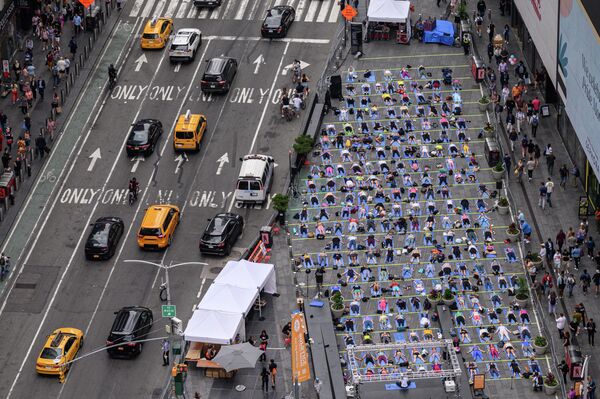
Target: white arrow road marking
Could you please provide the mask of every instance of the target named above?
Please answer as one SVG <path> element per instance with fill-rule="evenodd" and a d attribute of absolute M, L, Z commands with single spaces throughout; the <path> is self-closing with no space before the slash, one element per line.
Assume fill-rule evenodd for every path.
<path fill-rule="evenodd" d="M 134 162 L 133 167 L 132 165 L 131 173 L 135 173 L 137 169 L 140 162 L 140 161 L 143 162 L 145 161 L 145 157 L 140 155 L 131 159 L 132 162 Z"/>
<path fill-rule="evenodd" d="M 177 63 L 174 68 L 174 72 L 179 72 L 179 71 L 181 67 L 181 63 Z"/>
<path fill-rule="evenodd" d="M 93 169 L 97 160 L 100 159 L 101 159 L 101 153 L 100 148 L 97 148 L 89 157 L 91 160 L 89 165 L 87 169 L 88 172 L 91 172 Z"/>
<path fill-rule="evenodd" d="M 147 58 L 146 58 L 145 54 L 142 54 L 139 58 L 134 61 L 134 62 L 136 65 L 134 70 L 135 72 L 139 72 L 143 64 L 148 62 Z"/>
<path fill-rule="evenodd" d="M 260 66 L 260 65 L 265 64 L 264 58 L 262 54 L 260 54 L 253 63 L 254 64 L 256 65 L 254 70 L 254 74 L 258 74 Z"/>
<path fill-rule="evenodd" d="M 288 65 L 287 65 L 282 69 L 281 73 L 282 75 L 286 75 L 287 74 L 289 70 L 293 68 L 293 63 Z M 310 64 L 300 60 L 300 64 L 301 70 L 303 70 L 309 66 L 310 66 Z"/>
<path fill-rule="evenodd" d="M 274 163 L 274 167 L 277 167 L 279 165 L 276 163 Z"/>
<path fill-rule="evenodd" d="M 220 175 L 223 167 L 225 163 L 229 163 L 228 154 L 229 153 L 224 153 L 217 161 L 218 164 L 219 162 L 219 165 L 216 172 L 216 175 Z"/>
<path fill-rule="evenodd" d="M 175 174 L 177 174 L 181 168 L 182 164 L 188 160 L 187 155 L 184 153 L 181 154 L 174 160 L 178 163 L 177 164 L 175 171 Z"/>

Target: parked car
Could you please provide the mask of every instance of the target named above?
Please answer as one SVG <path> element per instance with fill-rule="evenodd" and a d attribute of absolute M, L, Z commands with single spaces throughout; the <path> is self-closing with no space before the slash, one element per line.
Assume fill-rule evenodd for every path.
<path fill-rule="evenodd" d="M 221 255 L 229 255 L 233 246 L 243 231 L 244 221 L 242 216 L 234 213 L 219 213 L 214 218 L 209 219 L 209 223 L 202 236 L 199 246 L 201 253 Z"/>

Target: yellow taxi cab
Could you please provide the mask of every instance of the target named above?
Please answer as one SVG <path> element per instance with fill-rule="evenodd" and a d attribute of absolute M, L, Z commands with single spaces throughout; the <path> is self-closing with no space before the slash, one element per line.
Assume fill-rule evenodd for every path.
<path fill-rule="evenodd" d="M 193 150 L 198 151 L 200 150 L 201 142 L 206 129 L 207 123 L 205 116 L 201 114 L 193 114 L 188 110 L 185 115 L 180 115 L 177 121 L 173 137 L 174 143 L 174 150 L 177 151 Z"/>
<path fill-rule="evenodd" d="M 36 362 L 36 372 L 40 374 L 51 375 L 58 375 L 61 380 L 63 380 L 72 363 L 70 363 L 76 356 L 83 343 L 83 332 L 75 328 L 68 328 L 64 327 L 55 330 L 48 338 Z"/>
<path fill-rule="evenodd" d="M 146 23 L 141 38 L 141 49 L 161 49 L 165 47 L 173 30 L 173 21 L 171 18 L 167 18 L 159 17 L 161 18 L 154 17 Z"/>
<path fill-rule="evenodd" d="M 180 216 L 180 211 L 178 207 L 174 205 L 151 205 L 146 211 L 139 230 L 137 237 L 138 246 L 143 249 L 160 249 L 165 248 L 171 244 L 175 230 L 179 222 Z"/>

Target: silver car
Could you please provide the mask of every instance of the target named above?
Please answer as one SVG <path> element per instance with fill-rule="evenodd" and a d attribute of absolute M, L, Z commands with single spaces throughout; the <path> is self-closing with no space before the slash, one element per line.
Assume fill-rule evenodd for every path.
<path fill-rule="evenodd" d="M 169 57 L 171 61 L 190 61 L 194 60 L 196 53 L 202 42 L 202 32 L 198 29 L 187 28 L 178 30 L 174 38 L 171 43 L 169 50 Z"/>

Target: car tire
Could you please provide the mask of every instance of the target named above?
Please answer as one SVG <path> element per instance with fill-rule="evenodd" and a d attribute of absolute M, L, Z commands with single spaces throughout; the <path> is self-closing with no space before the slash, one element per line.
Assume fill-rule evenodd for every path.
<path fill-rule="evenodd" d="M 229 256 L 232 250 L 232 245 L 230 244 L 229 243 L 226 247 L 225 252 L 225 256 Z"/>
<path fill-rule="evenodd" d="M 174 236 L 170 235 L 169 237 L 167 246 L 170 247 L 172 243 L 172 237 Z"/>
<path fill-rule="evenodd" d="M 200 150 L 200 146 L 201 148 L 200 142 L 197 142 L 195 148 L 195 152 L 199 152 Z"/>

